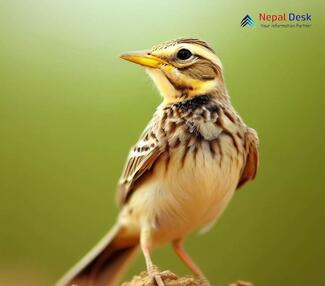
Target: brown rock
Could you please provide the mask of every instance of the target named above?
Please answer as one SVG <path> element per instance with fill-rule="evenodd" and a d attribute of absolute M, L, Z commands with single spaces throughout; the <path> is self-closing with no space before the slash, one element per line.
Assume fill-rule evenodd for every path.
<path fill-rule="evenodd" d="M 207 286 L 207 282 L 200 279 L 189 276 L 179 277 L 170 271 L 168 270 L 166 271 L 160 272 L 161 277 L 165 285 L 166 286 Z M 133 277 L 131 281 L 122 283 L 122 286 L 156 286 L 155 282 L 148 276 L 147 272 L 141 272 L 140 274 Z M 229 285 L 230 286 L 253 286 L 253 284 L 249 282 L 242 281 L 238 281 Z"/>

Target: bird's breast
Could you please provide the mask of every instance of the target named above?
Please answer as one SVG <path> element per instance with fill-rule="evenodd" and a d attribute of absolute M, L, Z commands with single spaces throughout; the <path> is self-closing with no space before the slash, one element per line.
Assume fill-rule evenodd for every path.
<path fill-rule="evenodd" d="M 187 225 L 190 229 L 197 228 L 209 223 L 217 218 L 221 213 L 229 201 L 237 185 L 242 165 L 241 159 L 238 155 L 236 149 L 231 146 L 230 140 L 226 137 L 221 136 L 217 142 L 212 142 L 203 140 L 193 147 L 182 147 L 171 151 L 167 169 L 164 176 L 165 177 L 163 185 L 168 198 L 165 203 L 171 206 L 162 206 L 162 217 L 166 217 L 166 220 L 173 218 L 181 224 Z M 163 209 L 171 209 L 164 213 Z"/>
<path fill-rule="evenodd" d="M 149 178 L 133 194 L 128 205 L 134 212 L 132 216 L 133 224 L 140 228 L 144 225 L 152 227 L 155 244 L 161 243 L 182 237 L 194 230 L 212 223 L 218 218 L 229 202 L 236 188 L 243 162 L 240 155 L 232 143 L 231 139 L 227 136 L 221 134 L 215 142 L 203 140 L 193 145 L 180 145 L 166 152 L 155 166 Z"/>
<path fill-rule="evenodd" d="M 133 193 L 128 204 L 135 213 L 130 217 L 134 225 L 140 229 L 144 226 L 151 228 L 154 234 L 157 243 L 180 238 L 192 231 L 212 223 L 219 217 L 229 202 L 238 184 L 243 165 L 246 158 L 241 134 L 243 126 L 233 118 L 228 118 L 218 105 L 211 105 L 208 97 L 199 99 L 208 102 L 202 108 L 202 103 L 196 108 L 197 102 L 192 102 L 188 105 L 175 106 L 166 110 L 160 122 L 158 136 L 162 152 L 149 173 Z"/>

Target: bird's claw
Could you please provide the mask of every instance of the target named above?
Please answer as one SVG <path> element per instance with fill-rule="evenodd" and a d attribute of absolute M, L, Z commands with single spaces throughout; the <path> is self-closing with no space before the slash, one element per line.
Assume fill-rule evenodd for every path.
<path fill-rule="evenodd" d="M 152 276 L 153 282 L 154 280 L 156 285 L 157 283 L 157 286 L 165 286 L 159 271 L 158 267 L 154 266 L 152 266 L 148 271 L 151 278 Z"/>
<path fill-rule="evenodd" d="M 154 279 L 157 285 L 158 286 L 165 286 L 163 281 L 160 275 L 161 274 L 158 274 L 154 276 Z"/>

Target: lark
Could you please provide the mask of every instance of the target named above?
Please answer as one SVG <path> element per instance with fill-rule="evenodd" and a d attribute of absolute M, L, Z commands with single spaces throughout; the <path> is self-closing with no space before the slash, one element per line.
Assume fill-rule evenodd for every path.
<path fill-rule="evenodd" d="M 148 273 L 158 286 L 164 286 L 163 280 L 157 267 L 153 264 L 150 254 L 153 248 L 170 242 L 179 258 L 186 264 L 191 271 L 209 285 L 208 281 L 200 269 L 183 248 L 184 239 L 193 231 L 202 229 L 207 230 L 216 222 L 238 189 L 248 181 L 255 178 L 258 167 L 258 139 L 256 131 L 245 124 L 232 105 L 225 86 L 222 63 L 215 52 L 206 42 L 192 38 L 183 38 L 160 44 L 148 50 L 125 53 L 120 56 L 123 59 L 143 66 L 157 87 L 163 99 L 138 141 L 130 151 L 119 184 L 117 195 L 120 212 L 115 225 L 93 250 L 59 281 L 57 285 L 100 286 L 115 286 L 140 248 L 144 256 Z"/>

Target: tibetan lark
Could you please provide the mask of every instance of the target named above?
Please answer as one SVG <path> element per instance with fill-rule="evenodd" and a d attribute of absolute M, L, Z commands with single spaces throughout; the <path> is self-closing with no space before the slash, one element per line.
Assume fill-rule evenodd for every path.
<path fill-rule="evenodd" d="M 163 98 L 163 102 L 159 105 L 151 120 L 130 152 L 121 177 L 117 195 L 120 211 L 116 224 L 91 252 L 87 255 L 69 272 L 56 285 L 101 286 L 115 286 L 140 248 L 145 258 L 148 273 L 158 286 L 163 286 L 163 280 L 160 273 L 151 260 L 150 253 L 151 249 L 164 243 L 171 242 L 176 254 L 188 267 L 196 275 L 209 285 L 202 272 L 183 248 L 183 242 L 187 235 L 197 229 L 209 229 L 220 216 L 238 188 L 255 177 L 258 166 L 258 139 L 256 131 L 245 124 L 232 105 L 225 87 L 222 63 L 212 48 L 205 41 L 189 38 L 183 38 L 158 45 L 149 50 L 125 53 L 120 56 L 123 59 L 143 66 L 156 85 Z"/>

